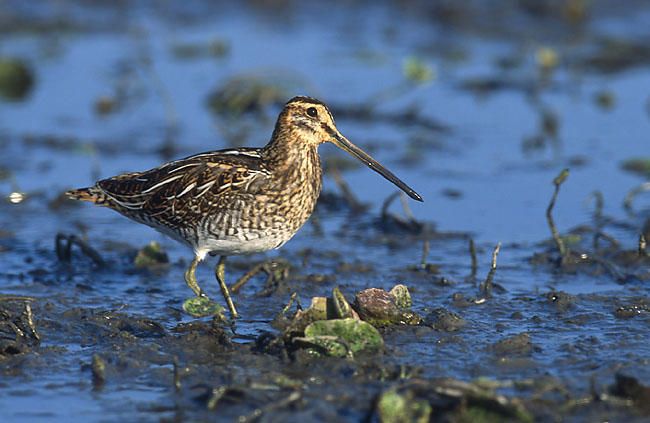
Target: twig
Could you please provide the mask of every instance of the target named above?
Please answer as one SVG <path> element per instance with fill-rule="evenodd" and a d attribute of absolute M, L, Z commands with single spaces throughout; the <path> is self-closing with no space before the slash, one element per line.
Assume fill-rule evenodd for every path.
<path fill-rule="evenodd" d="M 381 217 L 384 221 L 388 220 L 391 215 L 388 211 L 389 208 L 392 203 L 397 197 L 400 193 L 396 191 L 387 197 L 384 201 L 382 205 L 381 212 Z"/>
<path fill-rule="evenodd" d="M 569 170 L 564 168 L 557 177 L 554 178 L 553 183 L 555 187 L 554 192 L 546 211 L 547 221 L 554 241 L 561 256 L 561 264 L 563 265 L 566 261 L 568 255 L 568 251 L 556 228 L 552 214 L 553 209 L 558 195 L 561 184 L 566 180 L 569 175 Z"/>
<path fill-rule="evenodd" d="M 478 268 L 477 255 L 475 244 L 473 238 L 470 238 L 469 243 L 469 249 L 471 260 L 471 277 L 475 279 L 477 272 Z"/>
<path fill-rule="evenodd" d="M 173 384 L 176 392 L 180 391 L 181 387 L 181 380 L 179 368 L 179 361 L 177 356 L 173 356 Z"/>
<path fill-rule="evenodd" d="M 231 293 L 237 293 L 250 279 L 261 271 L 265 263 L 259 263 L 252 268 L 235 282 L 230 288 Z"/>
<path fill-rule="evenodd" d="M 330 172 L 344 199 L 350 208 L 354 212 L 361 212 L 367 209 L 367 206 L 361 203 L 355 196 L 347 183 L 342 177 L 338 169 L 331 167 Z"/>
<path fill-rule="evenodd" d="M 237 422 L 243 423 L 260 419 L 263 414 L 272 411 L 283 408 L 290 405 L 295 402 L 299 401 L 303 397 L 299 391 L 292 391 L 287 397 L 282 400 L 273 402 L 269 404 L 262 408 L 256 408 L 253 412 L 246 416 L 239 416 Z"/>
<path fill-rule="evenodd" d="M 219 386 L 221 387 L 214 388 L 211 392 L 210 398 L 208 399 L 207 406 L 208 410 L 214 411 L 220 401 L 229 389 L 225 386 Z"/>
<path fill-rule="evenodd" d="M 106 362 L 97 354 L 93 354 L 92 359 L 91 367 L 93 388 L 98 391 L 104 385 L 106 378 L 105 372 L 106 368 Z"/>
<path fill-rule="evenodd" d="M 598 246 L 599 235 L 602 231 L 602 212 L 604 205 L 604 201 L 603 194 L 599 191 L 594 191 L 591 195 L 595 200 L 595 207 L 593 216 L 594 224 L 595 230 L 594 228 L 593 249 L 598 250 Z"/>
<path fill-rule="evenodd" d="M 647 245 L 646 239 L 644 234 L 643 233 L 639 235 L 638 249 L 638 253 L 639 257 L 646 257 L 647 255 L 646 249 Z"/>
<path fill-rule="evenodd" d="M 290 265 L 284 260 L 281 259 L 277 260 L 269 260 L 255 266 L 243 276 L 231 287 L 231 291 L 235 293 L 239 291 L 243 285 L 249 281 L 254 276 L 258 273 L 263 272 L 267 275 L 265 282 L 266 287 L 259 295 L 263 296 L 271 294 L 275 288 L 270 288 L 270 284 L 275 281 L 276 282 L 284 280 L 288 277 Z"/>
<path fill-rule="evenodd" d="M 596 250 L 598 245 L 597 241 L 601 238 L 602 238 L 608 241 L 613 247 L 617 248 L 621 245 L 620 244 L 615 238 L 601 231 L 596 231 L 594 234 L 594 250 Z"/>
<path fill-rule="evenodd" d="M 18 295 L 14 295 L 0 294 L 0 301 L 18 301 L 31 302 L 36 301 L 36 298 L 34 297 Z"/>
<path fill-rule="evenodd" d="M 650 182 L 645 182 L 629 191 L 626 195 L 624 200 L 623 205 L 627 212 L 634 215 L 633 207 L 632 206 L 633 202 L 637 195 L 641 193 L 646 191 L 650 191 Z"/>
<path fill-rule="evenodd" d="M 484 297 L 489 297 L 491 294 L 493 283 L 494 276 L 496 272 L 497 266 L 497 258 L 500 251 L 501 246 L 501 242 L 498 242 L 493 251 L 492 255 L 491 266 L 486 279 L 482 286 L 482 293 Z"/>
<path fill-rule="evenodd" d="M 406 217 L 406 219 L 391 213 L 388 210 L 393 201 L 402 193 L 400 192 L 395 192 L 388 196 L 382 205 L 381 214 L 381 221 L 385 224 L 391 221 L 403 229 L 413 232 L 422 232 L 423 228 L 426 229 L 423 224 L 415 219 L 408 205 L 408 202 L 402 199 L 402 204 Z"/>
<path fill-rule="evenodd" d="M 38 341 L 40 341 L 40 336 L 37 331 L 34 323 L 32 310 L 31 307 L 30 302 L 26 301 L 24 304 L 24 314 L 29 328 L 33 337 Z"/>
<path fill-rule="evenodd" d="M 624 274 L 618 269 L 616 265 L 605 259 L 599 256 L 594 255 L 590 258 L 597 263 L 601 264 L 605 269 L 608 272 L 620 283 L 623 283 L 627 281 L 629 277 L 628 275 Z"/>
<path fill-rule="evenodd" d="M 421 261 L 421 267 L 422 269 L 426 269 L 428 254 L 429 256 L 430 246 L 430 242 L 428 238 L 425 238 L 423 242 L 423 247 Z"/>
<path fill-rule="evenodd" d="M 98 267 L 103 267 L 105 263 L 100 254 L 85 241 L 75 235 L 67 235 L 60 233 L 58 233 L 55 238 L 55 247 L 57 256 L 60 261 L 66 262 L 70 262 L 72 257 L 71 252 L 72 245 L 77 245 L 83 254 L 90 258 Z"/>
<path fill-rule="evenodd" d="M 404 213 L 408 220 L 412 222 L 416 222 L 416 220 L 410 208 L 409 203 L 409 202 L 406 196 L 403 192 L 399 192 L 399 196 L 400 200 Z"/>
<path fill-rule="evenodd" d="M 295 301 L 298 309 L 300 309 L 300 305 L 298 301 L 297 300 L 297 292 L 293 292 L 290 297 L 288 302 L 282 310 L 280 314 L 285 315 L 289 310 Z"/>

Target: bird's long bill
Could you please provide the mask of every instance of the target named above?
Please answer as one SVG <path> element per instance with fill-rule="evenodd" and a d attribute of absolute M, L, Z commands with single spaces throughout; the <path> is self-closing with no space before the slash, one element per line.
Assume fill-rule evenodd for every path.
<path fill-rule="evenodd" d="M 361 161 L 373 170 L 398 187 L 413 199 L 422 202 L 423 200 L 421 196 L 396 176 L 384 167 L 361 149 L 353 144 L 346 138 L 337 131 L 336 133 L 332 134 L 335 145 L 347 152 Z"/>

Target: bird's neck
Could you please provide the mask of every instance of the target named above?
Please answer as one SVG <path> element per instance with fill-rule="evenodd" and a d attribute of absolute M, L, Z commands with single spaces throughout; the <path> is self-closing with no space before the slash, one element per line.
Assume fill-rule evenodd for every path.
<path fill-rule="evenodd" d="M 271 166 L 278 169 L 286 169 L 298 167 L 305 165 L 317 165 L 320 169 L 320 163 L 317 150 L 317 145 L 301 139 L 303 136 L 299 130 L 291 129 L 279 126 L 274 129 L 272 138 L 262 151 L 266 163 Z"/>
<path fill-rule="evenodd" d="M 306 187 L 298 188 L 299 182 L 314 184 L 314 186 L 308 187 L 315 191 L 316 197 L 320 193 L 322 172 L 320 160 L 317 149 L 317 145 L 300 139 L 302 135 L 299 131 L 276 127 L 271 140 L 262 150 L 265 163 L 274 170 L 274 174 L 285 180 L 288 185 L 294 186 L 298 189 L 308 188 Z"/>

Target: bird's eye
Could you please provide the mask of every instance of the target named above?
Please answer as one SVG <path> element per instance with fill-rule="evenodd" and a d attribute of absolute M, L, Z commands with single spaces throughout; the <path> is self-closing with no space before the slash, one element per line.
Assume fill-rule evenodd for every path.
<path fill-rule="evenodd" d="M 317 117 L 317 111 L 315 107 L 309 107 L 307 110 L 307 114 L 311 117 Z"/>

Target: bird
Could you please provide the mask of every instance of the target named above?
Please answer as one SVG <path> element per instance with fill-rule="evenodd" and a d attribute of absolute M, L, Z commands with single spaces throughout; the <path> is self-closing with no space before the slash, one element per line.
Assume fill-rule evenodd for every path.
<path fill-rule="evenodd" d="M 85 201 L 114 210 L 130 219 L 149 226 L 191 248 L 195 255 L 184 275 L 186 284 L 199 299 L 208 297 L 198 284 L 195 273 L 198 265 L 208 254 L 220 257 L 214 273 L 233 320 L 239 316 L 225 281 L 225 262 L 227 256 L 257 253 L 279 248 L 292 238 L 305 223 L 313 212 L 322 187 L 322 169 L 318 151 L 319 145 L 328 142 L 332 143 L 359 160 L 399 188 L 414 200 L 423 201 L 421 196 L 391 172 L 341 134 L 328 107 L 322 101 L 306 96 L 296 96 L 288 101 L 281 110 L 269 142 L 262 148 L 242 147 L 205 152 L 165 163 L 150 170 L 126 173 L 97 181 L 93 186 L 70 190 L 65 193 L 71 199 Z"/>

